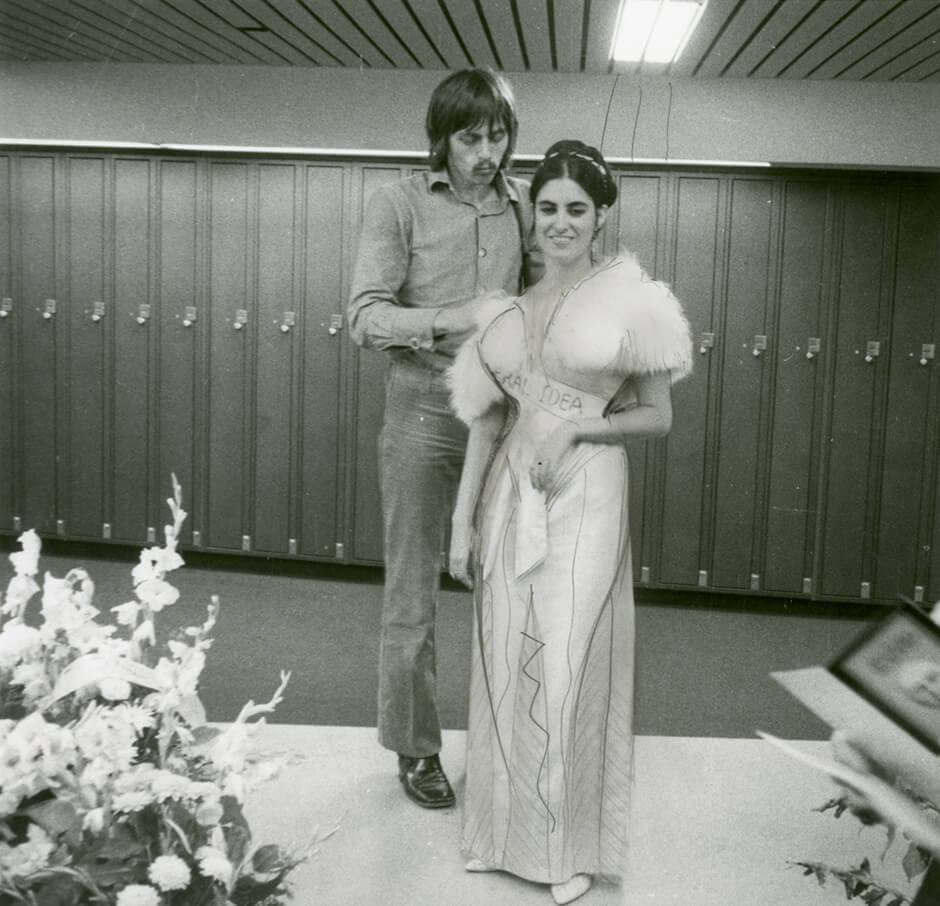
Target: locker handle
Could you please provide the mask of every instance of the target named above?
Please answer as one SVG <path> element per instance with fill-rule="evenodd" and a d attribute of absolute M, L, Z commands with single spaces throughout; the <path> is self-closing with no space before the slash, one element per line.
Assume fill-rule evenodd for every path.
<path fill-rule="evenodd" d="M 330 325 L 328 328 L 328 334 L 335 337 L 343 328 L 343 314 L 334 313 L 331 317 L 330 321 Z"/>
<path fill-rule="evenodd" d="M 921 357 L 919 361 L 920 365 L 925 366 L 935 357 L 935 344 L 931 343 L 923 344 L 921 348 Z"/>
<path fill-rule="evenodd" d="M 806 356 L 807 359 L 812 360 L 821 352 L 821 339 L 817 337 L 810 337 L 808 340 L 808 346 Z"/>
<path fill-rule="evenodd" d="M 197 321 L 197 310 L 195 306 L 185 306 L 185 314 L 181 324 L 187 328 L 192 326 Z"/>
<path fill-rule="evenodd" d="M 235 321 L 233 326 L 235 330 L 242 330 L 246 325 L 248 318 L 248 312 L 244 309 L 238 309 L 236 313 Z"/>
<path fill-rule="evenodd" d="M 13 301 L 12 298 L 5 297 L 0 300 L 0 318 L 7 318 L 11 314 Z"/>
<path fill-rule="evenodd" d="M 292 311 L 285 311 L 284 314 L 280 329 L 282 333 L 288 333 L 296 324 L 296 314 Z"/>
<path fill-rule="evenodd" d="M 139 307 L 139 312 L 136 319 L 138 324 L 143 325 L 147 324 L 151 317 L 152 312 L 151 305 L 146 303 L 141 303 Z"/>
<path fill-rule="evenodd" d="M 868 341 L 866 345 L 866 354 L 864 360 L 868 363 L 872 363 L 880 354 L 880 341 Z"/>
<path fill-rule="evenodd" d="M 42 314 L 43 319 L 48 320 L 52 319 L 56 312 L 56 300 L 52 299 L 47 299 L 45 303 L 45 309 Z"/>
<path fill-rule="evenodd" d="M 753 345 L 752 352 L 753 356 L 758 357 L 767 349 L 767 335 L 755 335 Z"/>
<path fill-rule="evenodd" d="M 96 323 L 101 321 L 105 314 L 105 303 L 98 301 L 93 302 L 93 312 L 91 316 L 91 320 Z"/>

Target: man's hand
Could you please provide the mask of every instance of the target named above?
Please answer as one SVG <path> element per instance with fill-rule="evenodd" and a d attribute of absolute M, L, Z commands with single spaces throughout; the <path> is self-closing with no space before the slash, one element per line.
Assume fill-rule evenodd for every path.
<path fill-rule="evenodd" d="M 470 571 L 471 529 L 469 524 L 463 520 L 452 522 L 451 540 L 448 559 L 449 575 L 469 588 L 473 588 L 473 578 Z"/>

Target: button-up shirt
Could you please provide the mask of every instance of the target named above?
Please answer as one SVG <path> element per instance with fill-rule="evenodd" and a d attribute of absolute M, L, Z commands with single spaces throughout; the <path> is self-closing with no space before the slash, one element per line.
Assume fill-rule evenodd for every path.
<path fill-rule="evenodd" d="M 512 177 L 497 176 L 496 194 L 478 207 L 456 197 L 446 170 L 425 172 L 379 187 L 372 195 L 365 213 L 347 313 L 353 341 L 365 347 L 383 350 L 439 371 L 447 367 L 454 356 L 453 343 L 435 342 L 434 319 L 441 309 L 499 289 L 513 296 L 519 293 L 524 253 L 531 247 L 531 205 L 528 198 L 528 183 Z"/>

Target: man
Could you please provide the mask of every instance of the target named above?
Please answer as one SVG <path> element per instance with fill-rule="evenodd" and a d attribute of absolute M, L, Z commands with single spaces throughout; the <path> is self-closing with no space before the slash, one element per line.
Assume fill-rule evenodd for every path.
<path fill-rule="evenodd" d="M 380 744 L 398 754 L 399 776 L 407 796 L 424 808 L 453 806 L 455 796 L 440 763 L 441 731 L 436 700 L 435 621 L 445 538 L 465 451 L 467 431 L 451 411 L 445 373 L 459 345 L 473 332 L 484 294 L 518 294 L 532 221 L 526 183 L 505 175 L 519 127 L 511 88 L 502 77 L 486 69 L 468 69 L 451 74 L 435 88 L 424 123 L 430 144 L 430 170 L 377 189 L 366 210 L 348 309 L 351 336 L 361 346 L 385 351 L 389 356 L 384 420 L 378 444 L 384 525 L 385 584 L 379 664 L 378 733 Z"/>

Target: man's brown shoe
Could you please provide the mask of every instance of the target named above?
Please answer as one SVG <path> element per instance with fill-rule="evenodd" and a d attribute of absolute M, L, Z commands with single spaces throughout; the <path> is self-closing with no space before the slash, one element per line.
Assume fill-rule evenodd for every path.
<path fill-rule="evenodd" d="M 437 754 L 419 758 L 398 754 L 399 778 L 402 783 L 407 796 L 422 807 L 432 809 L 454 806 L 455 798 L 453 790 L 442 768 Z"/>

